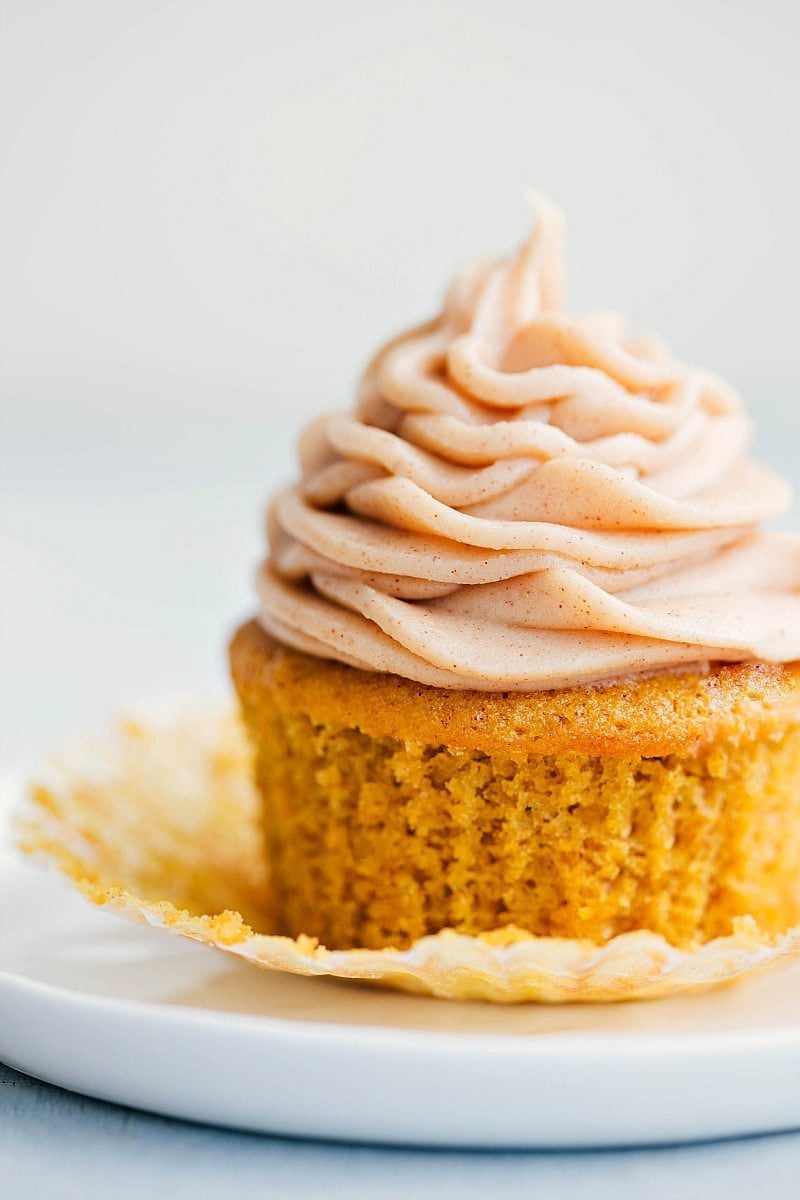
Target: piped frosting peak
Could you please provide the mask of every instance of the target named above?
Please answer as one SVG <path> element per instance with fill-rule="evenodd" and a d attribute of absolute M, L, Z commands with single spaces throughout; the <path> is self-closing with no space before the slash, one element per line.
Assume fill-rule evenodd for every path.
<path fill-rule="evenodd" d="M 300 438 L 301 480 L 275 498 L 268 513 L 270 556 L 259 572 L 260 620 L 277 639 L 308 653 L 442 687 L 535 691 L 719 661 L 800 659 L 800 537 L 756 528 L 787 509 L 792 495 L 784 480 L 749 458 L 750 423 L 738 395 L 721 379 L 678 362 L 656 338 L 630 336 L 618 316 L 604 312 L 572 318 L 564 310 L 561 215 L 549 202 L 536 196 L 533 232 L 510 260 L 476 263 L 457 275 L 438 318 L 391 341 L 367 367 L 354 410 L 317 419 Z"/>

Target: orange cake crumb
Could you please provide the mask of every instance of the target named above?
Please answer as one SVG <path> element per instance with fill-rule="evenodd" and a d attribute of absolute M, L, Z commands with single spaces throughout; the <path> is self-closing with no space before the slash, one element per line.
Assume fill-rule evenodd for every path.
<path fill-rule="evenodd" d="M 448 926 L 469 935 L 515 926 L 535 934 L 592 939 L 599 944 L 624 931 L 648 928 L 678 946 L 691 947 L 731 931 L 737 918 L 752 917 L 765 932 L 778 934 L 800 920 L 800 673 L 794 668 L 748 664 L 718 667 L 708 674 L 665 675 L 606 687 L 531 693 L 484 693 L 443 690 L 307 656 L 280 646 L 253 621 L 236 632 L 231 649 L 233 676 L 256 755 L 265 833 L 282 932 L 315 936 L 329 948 L 402 946 Z"/>

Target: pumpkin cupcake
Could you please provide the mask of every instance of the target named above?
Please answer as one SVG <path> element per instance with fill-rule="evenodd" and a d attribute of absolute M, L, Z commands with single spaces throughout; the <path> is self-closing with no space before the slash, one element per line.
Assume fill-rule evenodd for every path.
<path fill-rule="evenodd" d="M 730 933 L 747 917 L 769 938 L 800 923 L 800 537 L 757 529 L 791 503 L 788 484 L 747 456 L 751 425 L 734 390 L 710 373 L 679 364 L 656 339 L 630 337 L 616 315 L 567 316 L 563 309 L 560 217 L 540 199 L 531 238 L 511 260 L 477 264 L 458 276 L 437 319 L 391 342 L 367 368 L 354 411 L 321 418 L 301 438 L 301 479 L 269 506 L 269 556 L 259 573 L 257 617 L 237 631 L 230 648 L 233 676 L 251 741 L 280 932 L 315 937 L 331 949 L 401 947 L 446 928 L 473 935 L 504 929 L 605 943 L 619 933 L 646 929 L 688 950 Z"/>

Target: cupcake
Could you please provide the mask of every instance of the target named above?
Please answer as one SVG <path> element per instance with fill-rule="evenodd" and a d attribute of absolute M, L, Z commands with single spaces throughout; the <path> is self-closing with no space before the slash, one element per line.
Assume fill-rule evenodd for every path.
<path fill-rule="evenodd" d="M 301 479 L 273 500 L 268 515 L 269 554 L 258 576 L 258 611 L 231 641 L 232 672 L 254 758 L 278 933 L 311 936 L 330 949 L 404 947 L 447 928 L 463 934 L 579 939 L 600 945 L 627 931 L 646 930 L 688 951 L 751 923 L 765 937 L 778 937 L 800 921 L 800 537 L 758 529 L 790 504 L 788 484 L 749 457 L 750 424 L 737 393 L 714 375 L 679 363 L 654 337 L 631 337 L 614 314 L 566 315 L 563 305 L 560 216 L 539 198 L 531 237 L 512 259 L 474 264 L 456 277 L 438 318 L 392 341 L 367 367 L 354 410 L 316 420 L 300 440 Z"/>

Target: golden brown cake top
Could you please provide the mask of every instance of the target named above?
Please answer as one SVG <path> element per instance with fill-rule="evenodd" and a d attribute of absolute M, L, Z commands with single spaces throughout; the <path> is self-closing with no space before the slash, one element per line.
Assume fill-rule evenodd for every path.
<path fill-rule="evenodd" d="M 609 756 L 687 754 L 722 738 L 736 741 L 777 731 L 800 718 L 800 665 L 737 664 L 716 666 L 707 673 L 664 674 L 608 686 L 526 693 L 462 691 L 431 687 L 392 675 L 364 671 L 288 649 L 264 632 L 255 620 L 237 631 L 231 646 L 233 674 L 240 696 L 255 709 L 268 703 L 304 712 L 321 724 L 358 728 L 372 736 L 516 756 L 531 754 L 574 752 Z"/>

